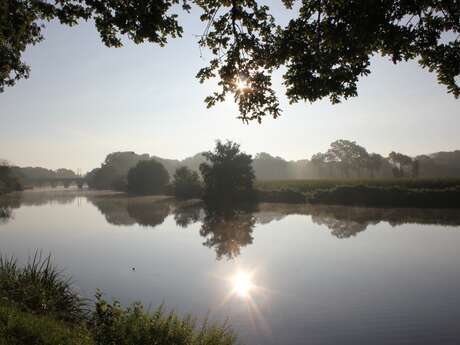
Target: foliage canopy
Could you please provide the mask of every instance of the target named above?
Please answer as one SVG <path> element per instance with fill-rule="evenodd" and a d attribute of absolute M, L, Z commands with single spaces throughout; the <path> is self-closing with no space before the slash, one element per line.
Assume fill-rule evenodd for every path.
<path fill-rule="evenodd" d="M 240 145 L 230 141 L 223 143 L 217 140 L 215 150 L 203 153 L 209 162 L 200 164 L 200 170 L 205 185 L 204 190 L 204 197 L 205 201 L 211 201 L 222 204 L 230 204 L 248 200 L 254 198 L 253 184 L 255 177 L 252 165 L 252 157 L 240 151 Z"/>
<path fill-rule="evenodd" d="M 168 173 L 162 164 L 153 160 L 146 161 L 141 161 L 137 163 L 137 165 L 129 170 L 127 178 L 128 186 L 128 191 L 138 194 L 158 194 L 162 193 L 169 182 L 169 175 Z"/>
<path fill-rule="evenodd" d="M 14 85 L 17 80 L 28 77 L 30 69 L 21 57 L 26 48 L 42 40 L 43 23 L 55 19 L 66 25 L 76 25 L 81 20 L 93 20 L 104 44 L 110 47 L 122 47 L 122 35 L 136 43 L 149 42 L 165 46 L 169 37 L 180 37 L 183 31 L 178 21 L 177 12 L 198 7 L 205 29 L 198 43 L 213 54 L 209 64 L 198 72 L 197 77 L 201 81 L 218 78 L 218 90 L 204 100 L 208 107 L 224 100 L 230 93 L 238 104 L 241 119 L 245 121 L 256 120 L 260 122 L 266 114 L 277 118 L 281 113 L 279 102 L 272 85 L 272 73 L 283 66 L 286 95 L 291 103 L 302 101 L 312 102 L 325 98 L 334 103 L 356 96 L 358 78 L 369 74 L 370 59 L 375 53 L 389 57 L 393 63 L 415 59 L 422 67 L 436 73 L 439 83 L 447 86 L 447 91 L 456 97 L 460 95 L 459 77 L 460 73 L 460 2 L 456 0 L 368 0 L 364 1 L 326 0 L 282 0 L 291 19 L 285 27 L 277 23 L 274 15 L 268 6 L 257 0 L 145 0 L 141 1 L 63 0 L 3 0 L 0 4 L 0 92 L 6 87 Z"/>

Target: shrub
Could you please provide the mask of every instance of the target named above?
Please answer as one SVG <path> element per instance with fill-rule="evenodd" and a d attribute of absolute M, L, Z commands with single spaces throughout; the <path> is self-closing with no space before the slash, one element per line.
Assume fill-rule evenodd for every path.
<path fill-rule="evenodd" d="M 153 194 L 160 194 L 164 192 L 165 188 L 169 181 L 169 175 L 168 173 L 162 164 L 154 160 L 149 160 L 147 161 L 141 161 L 134 167 L 129 170 L 127 179 L 128 181 L 128 191 L 138 194 L 142 194 L 146 195 Z"/>
<path fill-rule="evenodd" d="M 24 268 L 18 268 L 16 260 L 0 258 L 0 345 L 153 345 L 235 345 L 236 337 L 226 324 L 210 324 L 205 322 L 200 326 L 190 315 L 182 318 L 173 312 L 166 314 L 161 307 L 151 313 L 145 312 L 141 304 L 136 303 L 124 310 L 118 302 L 108 303 L 103 299 L 101 293 L 96 294 L 95 308 L 90 319 L 82 310 L 82 301 L 71 291 L 67 280 L 62 277 L 51 263 L 50 257 L 43 258 L 37 254 Z"/>
<path fill-rule="evenodd" d="M 98 291 L 96 298 L 96 302 L 95 311 L 93 315 L 92 326 L 94 330 L 94 338 L 97 345 L 130 345 L 134 344 L 145 345 L 168 345 L 172 344 L 177 345 L 232 345 L 236 343 L 236 338 L 233 332 L 225 325 L 210 325 L 205 321 L 202 326 L 198 326 L 196 320 L 190 316 L 180 318 L 173 312 L 166 315 L 162 307 L 161 307 L 150 313 L 145 312 L 141 304 L 136 303 L 125 309 L 121 307 L 120 303 L 116 301 L 111 304 L 106 302 Z"/>
<path fill-rule="evenodd" d="M 50 257 L 43 257 L 37 253 L 23 268 L 19 268 L 15 259 L 0 257 L 0 300 L 5 301 L 23 311 L 41 315 L 50 315 L 57 319 L 72 322 L 77 322 L 85 319 L 85 312 L 83 306 L 83 302 L 71 289 L 69 280 L 64 278 L 51 263 Z"/>
<path fill-rule="evenodd" d="M 214 151 L 210 151 L 203 154 L 209 163 L 201 163 L 200 170 L 205 184 L 204 193 L 204 200 L 216 204 L 231 204 L 254 199 L 255 193 L 253 189 L 253 182 L 255 177 L 252 165 L 252 157 L 242 152 L 239 145 L 230 141 L 223 143 L 217 141 Z"/>
<path fill-rule="evenodd" d="M 174 195 L 179 198 L 189 199 L 192 198 L 197 198 L 201 197 L 202 192 L 202 188 L 200 183 L 198 174 L 195 172 L 184 166 L 179 168 L 175 170 L 173 185 Z"/>

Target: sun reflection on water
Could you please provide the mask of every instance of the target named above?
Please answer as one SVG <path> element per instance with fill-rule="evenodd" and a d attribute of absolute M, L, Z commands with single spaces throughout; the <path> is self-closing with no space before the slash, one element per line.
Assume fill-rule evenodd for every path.
<path fill-rule="evenodd" d="M 255 287 L 255 286 L 252 281 L 252 276 L 250 273 L 243 271 L 238 271 L 231 279 L 233 287 L 233 293 L 237 295 L 242 298 L 246 298 L 250 297 L 251 290 L 252 291 Z"/>

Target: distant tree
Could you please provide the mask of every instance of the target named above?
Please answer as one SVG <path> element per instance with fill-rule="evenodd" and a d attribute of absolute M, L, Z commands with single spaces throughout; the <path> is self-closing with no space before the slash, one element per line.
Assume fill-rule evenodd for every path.
<path fill-rule="evenodd" d="M 261 152 L 256 155 L 252 163 L 256 177 L 261 180 L 269 180 L 284 179 L 288 178 L 288 162 L 280 157 L 275 157 L 265 152 Z"/>
<path fill-rule="evenodd" d="M 127 175 L 129 170 L 141 161 L 150 159 L 150 155 L 146 154 L 139 155 L 131 151 L 124 152 L 114 152 L 107 155 L 104 162 L 102 163 L 100 168 L 95 168 L 86 175 L 86 180 L 90 188 L 97 189 L 103 189 L 126 190 L 127 184 Z"/>
<path fill-rule="evenodd" d="M 168 173 L 162 164 L 153 160 L 146 161 L 141 161 L 137 163 L 137 165 L 129 170 L 127 178 L 128 185 L 127 186 L 129 191 L 133 193 L 146 195 L 155 194 L 160 194 L 164 192 L 165 188 L 169 181 L 169 175 Z"/>
<path fill-rule="evenodd" d="M 200 182 L 198 173 L 184 166 L 177 169 L 176 170 L 173 177 L 173 187 L 175 196 L 181 198 L 200 198 L 202 191 L 202 187 Z"/>
<path fill-rule="evenodd" d="M 9 165 L 7 161 L 1 160 L 0 163 L 0 194 L 6 193 L 8 192 L 17 191 L 22 189 L 22 186 L 20 182 L 18 177 L 13 174 L 13 171 Z"/>
<path fill-rule="evenodd" d="M 384 158 L 380 155 L 376 153 L 373 153 L 368 156 L 367 165 L 367 167 L 370 173 L 370 175 L 373 179 L 375 177 L 375 173 L 379 172 L 383 164 L 384 160 Z"/>
<path fill-rule="evenodd" d="M 420 164 L 419 160 L 416 159 L 412 161 L 412 177 L 417 178 L 415 177 L 419 177 L 420 171 Z"/>
<path fill-rule="evenodd" d="M 350 174 L 353 170 L 357 175 L 361 175 L 362 170 L 366 168 L 366 164 L 368 161 L 369 156 L 365 148 L 357 144 L 353 141 L 346 140 L 342 140 L 344 139 L 335 141 L 331 145 L 330 149 L 325 153 L 326 161 L 330 163 L 335 163 L 341 172 L 342 177 L 350 177 Z"/>
<path fill-rule="evenodd" d="M 255 176 L 252 166 L 252 159 L 250 155 L 241 152 L 240 145 L 230 141 L 224 143 L 217 141 L 215 149 L 203 154 L 210 163 L 201 163 L 200 170 L 205 184 L 204 193 L 204 200 L 219 203 L 230 203 L 249 200 L 254 198 L 253 183 Z"/>
<path fill-rule="evenodd" d="M 357 95 L 357 81 L 370 73 L 371 56 L 380 55 L 387 56 L 394 64 L 408 60 L 417 60 L 421 67 L 436 73 L 438 82 L 446 86 L 448 92 L 458 97 L 460 93 L 458 78 L 460 71 L 460 14 L 458 0 L 427 0 L 423 1 L 373 0 L 351 1 L 324 0 L 282 1 L 290 19 L 283 27 L 264 1 L 160 0 L 130 1 L 74 0 L 1 0 L 0 5 L 0 93 L 5 87 L 14 85 L 18 80 L 29 76 L 29 66 L 24 62 L 23 55 L 26 48 L 41 41 L 45 22 L 56 21 L 69 26 L 85 21 L 93 22 L 104 44 L 109 47 L 121 47 L 124 34 L 135 43 L 149 42 L 164 46 L 168 38 L 180 37 L 183 31 L 178 20 L 177 10 L 181 7 L 188 12 L 195 5 L 204 24 L 204 31 L 198 43 L 210 51 L 212 57 L 207 65 L 198 72 L 197 77 L 200 81 L 217 78 L 218 89 L 204 100 L 208 107 L 225 100 L 230 93 L 238 104 L 241 119 L 261 121 L 264 116 L 279 117 L 281 110 L 272 82 L 272 76 L 276 69 L 284 69 L 283 79 L 288 100 L 292 103 L 303 101 L 313 102 L 327 97 L 333 104 Z"/>
<path fill-rule="evenodd" d="M 412 158 L 406 155 L 393 151 L 389 154 L 388 158 L 389 162 L 393 165 L 393 173 L 394 177 L 404 177 L 405 173 L 404 174 L 404 170 L 405 166 L 406 168 L 412 164 Z"/>
<path fill-rule="evenodd" d="M 315 154 L 312 156 L 310 161 L 312 165 L 316 168 L 318 176 L 321 178 L 321 177 L 325 177 L 325 171 L 327 164 L 326 160 L 326 156 L 324 153 L 318 152 L 320 153 Z"/>

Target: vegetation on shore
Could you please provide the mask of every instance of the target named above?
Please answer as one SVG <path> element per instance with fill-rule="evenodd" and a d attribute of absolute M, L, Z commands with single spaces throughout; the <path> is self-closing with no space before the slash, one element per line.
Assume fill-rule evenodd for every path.
<path fill-rule="evenodd" d="M 361 206 L 378 207 L 413 207 L 452 208 L 460 207 L 460 179 L 428 179 L 407 178 L 403 179 L 378 179 L 356 180 L 345 179 L 339 180 L 311 180 L 269 181 L 257 181 L 256 186 L 259 190 L 260 200 L 270 202 L 270 198 L 278 197 L 277 201 L 299 203 L 304 202 L 316 204 L 327 204 Z"/>
<path fill-rule="evenodd" d="M 97 292 L 94 307 L 90 308 L 89 304 L 73 291 L 69 282 L 52 264 L 50 258 L 36 255 L 23 267 L 19 267 L 15 259 L 0 257 L 0 345 L 142 345 L 232 345 L 236 343 L 236 336 L 227 324 L 212 324 L 205 321 L 199 324 L 196 319 L 189 315 L 182 317 L 173 312 L 167 313 L 162 306 L 152 312 L 146 312 L 140 303 L 135 303 L 126 309 L 117 301 L 110 303 L 104 300 L 101 293 Z"/>
<path fill-rule="evenodd" d="M 22 190 L 22 186 L 18 179 L 12 172 L 11 167 L 10 167 L 5 163 L 0 162 L 0 195 L 6 193 L 14 191 Z"/>

